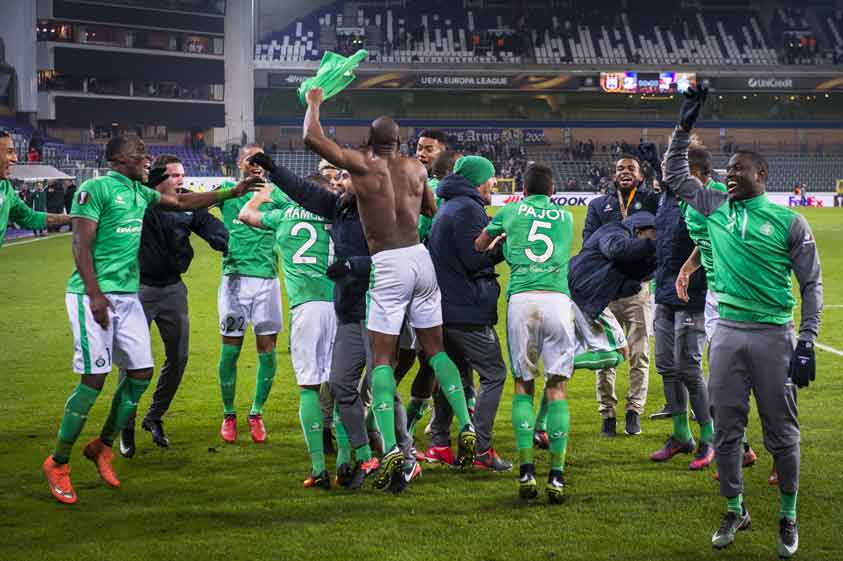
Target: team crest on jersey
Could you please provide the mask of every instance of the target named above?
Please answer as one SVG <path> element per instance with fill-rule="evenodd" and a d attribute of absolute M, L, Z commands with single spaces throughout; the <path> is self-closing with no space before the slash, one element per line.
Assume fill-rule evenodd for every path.
<path fill-rule="evenodd" d="M 89 193 L 85 191 L 80 191 L 77 196 L 77 200 L 78 204 L 83 205 L 85 205 L 90 199 Z"/>
<path fill-rule="evenodd" d="M 634 207 L 636 210 L 640 210 L 642 208 L 642 204 L 640 201 L 635 203 Z"/>
<path fill-rule="evenodd" d="M 774 229 L 772 224 L 770 222 L 766 222 L 760 226 L 759 230 L 761 234 L 765 236 L 769 236 L 773 233 Z"/>

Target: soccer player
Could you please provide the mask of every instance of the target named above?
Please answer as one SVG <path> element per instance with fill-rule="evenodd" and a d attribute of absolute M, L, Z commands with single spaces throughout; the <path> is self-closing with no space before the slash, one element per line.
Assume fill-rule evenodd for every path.
<path fill-rule="evenodd" d="M 303 126 L 305 144 L 318 154 L 351 174 L 363 228 L 372 257 L 373 267 L 370 286 L 367 325 L 372 340 L 373 354 L 372 388 L 374 413 L 383 438 L 385 453 L 374 483 L 377 488 L 386 487 L 401 469 L 404 456 L 396 444 L 393 403 L 395 394 L 394 371 L 398 338 L 406 313 L 439 383 L 456 414 L 460 428 L 458 461 L 464 468 L 472 464 L 476 450 L 476 434 L 469 415 L 458 370 L 443 348 L 441 298 L 429 252 L 418 240 L 418 218 L 421 213 L 432 215 L 436 211 L 432 192 L 427 184 L 427 172 L 421 163 L 400 154 L 399 128 L 390 117 L 379 117 L 371 125 L 368 146 L 365 152 L 341 148 L 324 135 L 319 120 L 319 109 L 323 100 L 323 91 L 316 87 L 306 93 L 308 107 Z"/>
<path fill-rule="evenodd" d="M 20 199 L 9 181 L 10 177 L 11 167 L 17 163 L 17 154 L 11 136 L 6 132 L 0 129 L 0 247 L 2 247 L 9 222 L 13 222 L 26 229 L 42 229 L 46 227 L 69 225 L 71 221 L 70 215 L 52 214 L 34 211 Z"/>
<path fill-rule="evenodd" d="M 640 291 L 627 298 L 618 299 L 610 304 L 610 309 L 627 331 L 630 352 L 629 367 L 630 382 L 626 405 L 625 432 L 632 435 L 640 433 L 640 415 L 645 411 L 649 374 L 649 339 L 648 332 L 652 314 L 649 285 L 645 283 Z M 622 155 L 615 164 L 614 191 L 594 199 L 589 204 L 583 234 L 584 243 L 601 225 L 612 222 L 617 223 L 638 212 L 647 211 L 655 215 L 658 207 L 658 195 L 642 190 L 643 178 L 640 161 L 632 155 Z M 598 372 L 596 380 L 599 411 L 603 419 L 601 434 L 608 437 L 616 437 L 616 403 L 615 386 L 616 370 L 605 369 Z"/>
<path fill-rule="evenodd" d="M 151 403 L 141 425 L 145 431 L 150 431 L 154 444 L 165 448 L 169 446 L 169 440 L 164 431 L 162 419 L 178 390 L 188 361 L 190 328 L 187 289 L 181 277 L 188 269 L 194 254 L 189 240 L 191 232 L 202 238 L 216 251 L 225 252 L 227 248 L 228 233 L 223 224 L 205 209 L 198 209 L 191 212 L 179 212 L 153 207 L 144 213 L 139 254 L 140 280 L 138 295 L 148 324 L 155 321 L 164 344 L 165 358 Z M 148 183 L 161 193 L 176 195 L 183 192 L 184 166 L 176 156 L 162 154 L 153 163 Z M 122 430 L 119 450 L 124 457 L 133 457 L 135 452 L 135 419 L 133 415 Z M 126 370 L 121 368 L 119 372 L 121 381 L 126 375 Z"/>
<path fill-rule="evenodd" d="M 175 210 L 203 208 L 244 194 L 253 189 L 257 179 L 247 179 L 233 188 L 206 193 L 171 194 L 158 192 L 142 185 L 148 180 L 149 160 L 144 142 L 135 136 L 121 136 L 110 139 L 105 150 L 105 158 L 113 168 L 107 175 L 86 181 L 77 192 L 71 213 L 73 224 L 73 251 L 76 267 L 69 280 L 66 297 L 66 305 L 74 339 L 73 368 L 82 378 L 67 399 L 55 449 L 42 466 L 52 493 L 62 503 L 76 503 L 77 496 L 71 484 L 69 461 L 72 448 L 114 362 L 127 369 L 127 376 L 117 385 L 109 414 L 99 435 L 85 446 L 84 455 L 95 464 L 102 479 L 113 488 L 121 485 L 112 468 L 112 443 L 136 410 L 138 401 L 150 382 L 153 370 L 149 328 L 137 294 L 139 286 L 138 250 L 140 243 L 144 213 L 148 207 L 158 205 Z"/>
<path fill-rule="evenodd" d="M 710 355 L 710 345 L 719 315 L 717 303 L 717 296 L 713 289 L 715 284 L 716 274 L 713 265 L 713 257 L 706 218 L 682 200 L 680 205 L 689 235 L 697 246 L 685 262 L 676 277 L 675 288 L 678 297 L 685 302 L 689 300 L 688 288 L 691 276 L 702 266 L 705 272 L 708 288 L 705 295 L 704 316 L 704 327 Z M 698 179 L 707 188 L 726 193 L 728 187 L 712 178 L 712 162 L 711 155 L 702 145 L 696 145 L 692 142 L 688 152 L 689 168 L 690 174 Z M 745 430 L 743 438 L 743 446 L 742 467 L 749 467 L 755 463 L 758 457 L 748 442 Z M 772 482 L 777 483 L 777 476 L 773 466 L 773 473 L 776 477 Z"/>
<path fill-rule="evenodd" d="M 326 270 L 333 260 L 333 246 L 328 231 L 329 223 L 324 219 L 291 202 L 285 207 L 262 213 L 260 205 L 272 203 L 275 186 L 269 183 L 247 203 L 239 213 L 239 220 L 253 227 L 270 229 L 275 232 L 277 246 L 282 257 L 282 265 L 291 318 L 290 342 L 293 367 L 299 387 L 299 416 L 311 462 L 311 471 L 303 486 L 330 489 L 331 483 L 326 467 L 323 438 L 323 421 L 319 393 L 321 385 L 328 380 L 331 367 L 331 358 L 337 324 L 332 301 L 334 283 L 326 276 Z"/>
<path fill-rule="evenodd" d="M 536 498 L 537 494 L 533 448 L 535 417 L 533 401 L 535 378 L 538 374 L 541 360 L 545 374 L 545 389 L 548 399 L 548 429 L 551 460 L 546 491 L 551 504 L 564 501 L 564 471 L 570 419 L 567 397 L 567 383 L 573 372 L 573 362 L 576 344 L 572 304 L 568 287 L 568 266 L 573 233 L 573 215 L 549 200 L 553 191 L 553 176 L 549 167 L 533 163 L 527 168 L 524 178 L 525 199 L 501 208 L 475 242 L 476 251 L 487 251 L 496 239 L 504 243 L 504 257 L 511 270 L 507 296 L 507 337 L 511 367 L 515 380 L 515 394 L 512 407 L 512 420 L 520 462 L 519 494 L 524 499 Z"/>
<path fill-rule="evenodd" d="M 720 316 L 711 343 L 710 388 L 715 420 L 715 447 L 722 495 L 727 499 L 727 513 L 711 540 L 714 548 L 724 548 L 733 543 L 737 532 L 748 527 L 751 519 L 743 499 L 741 444 L 748 414 L 750 391 L 754 394 L 762 424 L 765 446 L 773 456 L 778 471 L 780 492 L 778 555 L 786 558 L 794 555 L 798 547 L 796 509 L 800 461 L 800 431 L 797 419 L 796 388 L 807 387 L 815 377 L 814 342 L 818 334 L 823 298 L 821 271 L 815 240 L 806 219 L 791 209 L 775 204 L 766 196 L 767 160 L 753 151 L 737 151 L 727 163 L 727 193 L 705 188 L 699 179 L 690 175 L 688 161 L 689 135 L 708 94 L 706 88 L 689 90 L 681 107 L 679 122 L 667 151 L 667 187 L 706 218 L 711 243 Z M 792 273 L 798 279 L 802 301 L 798 340 L 794 348 Z"/>
<path fill-rule="evenodd" d="M 247 326 L 251 323 L 255 334 L 258 357 L 255 394 L 248 418 L 251 437 L 255 443 L 264 443 L 267 435 L 262 416 L 264 406 L 270 392 L 277 369 L 275 348 L 278 332 L 283 329 L 282 310 L 277 258 L 274 249 L 274 233 L 270 230 L 253 228 L 243 223 L 238 217 L 241 210 L 253 195 L 247 194 L 241 197 L 223 202 L 220 206 L 223 221 L 229 232 L 228 252 L 223 259 L 223 274 L 218 293 L 218 306 L 222 346 L 218 369 L 220 387 L 224 410 L 221 435 L 225 442 L 235 442 L 237 434 L 235 399 L 237 364 Z M 249 144 L 240 149 L 238 164 L 242 178 L 264 179 L 264 171 L 260 166 L 249 163 L 249 158 L 264 151 L 259 145 Z M 290 202 L 280 190 L 272 190 L 272 200 L 261 207 L 264 212 L 284 207 Z"/>
<path fill-rule="evenodd" d="M 343 169 L 332 184 L 338 189 L 332 192 L 310 181 L 301 179 L 282 166 L 276 166 L 268 156 L 259 153 L 251 160 L 265 169 L 274 183 L 303 208 L 330 221 L 330 235 L 333 241 L 336 260 L 326 269 L 326 275 L 334 282 L 333 299 L 337 322 L 329 380 L 331 392 L 335 399 L 334 425 L 337 431 L 337 485 L 353 491 L 361 488 L 366 478 L 378 472 L 379 462 L 373 452 L 367 432 L 365 389 L 360 385 L 364 369 L 371 371 L 372 352 L 371 343 L 365 328 L 365 308 L 370 275 L 371 259 L 360 219 L 352 182 L 346 177 L 347 172 Z M 394 398 L 396 440 L 405 457 L 403 476 L 394 478 L 389 490 L 400 492 L 422 472 L 412 453 L 412 444 L 406 429 L 406 419 L 399 395 L 396 391 Z M 351 452 L 353 448 L 357 463 L 351 468 Z"/>

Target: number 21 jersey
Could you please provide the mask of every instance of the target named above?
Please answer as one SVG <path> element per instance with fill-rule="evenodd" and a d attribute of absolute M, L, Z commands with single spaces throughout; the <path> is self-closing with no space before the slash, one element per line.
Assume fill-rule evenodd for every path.
<path fill-rule="evenodd" d="M 530 291 L 545 291 L 560 292 L 570 296 L 567 279 L 573 232 L 573 215 L 555 204 L 545 195 L 531 195 L 518 202 L 511 203 L 500 209 L 486 229 L 487 233 L 494 238 L 505 232 L 504 256 L 511 270 L 507 296 Z"/>

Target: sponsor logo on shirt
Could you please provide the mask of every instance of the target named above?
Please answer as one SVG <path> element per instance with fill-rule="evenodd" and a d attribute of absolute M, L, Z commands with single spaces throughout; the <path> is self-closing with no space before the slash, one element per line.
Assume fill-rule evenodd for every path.
<path fill-rule="evenodd" d="M 140 233 L 142 230 L 142 219 L 128 219 L 125 224 L 117 227 L 115 232 L 119 234 L 130 233 Z"/>

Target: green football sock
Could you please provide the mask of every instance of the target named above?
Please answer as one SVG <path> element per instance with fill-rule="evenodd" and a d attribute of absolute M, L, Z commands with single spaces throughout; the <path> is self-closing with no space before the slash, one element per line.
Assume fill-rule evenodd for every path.
<path fill-rule="evenodd" d="M 218 365 L 218 373 L 221 395 L 224 407 L 224 414 L 228 415 L 232 415 L 236 413 L 234 402 L 235 402 L 235 397 L 237 370 L 237 363 L 241 350 L 241 346 L 227 344 L 223 344 Z"/>
<path fill-rule="evenodd" d="M 796 522 L 796 515 L 797 491 L 791 494 L 780 492 L 780 504 L 779 519 L 786 518 Z"/>
<path fill-rule="evenodd" d="M 81 383 L 72 391 L 65 404 L 64 412 L 58 433 L 56 446 L 52 456 L 55 462 L 59 464 L 64 464 L 69 462 L 71 450 L 80 433 L 87 419 L 88 413 L 99 395 L 100 391 Z"/>
<path fill-rule="evenodd" d="M 335 402 L 333 413 L 333 422 L 336 434 L 337 446 L 337 457 L 336 462 L 337 466 L 344 464 L 350 464 L 351 460 L 351 450 L 349 438 L 345 429 L 339 410 L 339 405 Z"/>
<path fill-rule="evenodd" d="M 319 474 L 326 469 L 323 445 L 323 421 L 319 396 L 319 391 L 300 387 L 299 417 L 307 447 L 311 460 L 311 472 L 314 476 Z"/>
<path fill-rule="evenodd" d="M 672 436 L 679 441 L 684 443 L 692 439 L 688 418 L 687 411 L 672 415 L 673 429 Z"/>
<path fill-rule="evenodd" d="M 513 399 L 512 410 L 512 421 L 519 458 L 520 464 L 533 464 L 533 436 L 535 428 L 535 420 L 533 404 L 533 397 L 526 394 L 516 394 Z"/>
<path fill-rule="evenodd" d="M 354 449 L 355 451 L 356 460 L 360 462 L 371 460 L 373 455 L 370 445 L 367 443 Z"/>
<path fill-rule="evenodd" d="M 376 419 L 374 415 L 373 409 L 372 405 L 367 408 L 365 423 L 367 432 L 379 432 Z"/>
<path fill-rule="evenodd" d="M 547 423 L 548 403 L 546 393 L 542 391 L 542 398 L 540 402 L 539 410 L 535 420 L 535 431 L 540 432 L 547 432 Z"/>
<path fill-rule="evenodd" d="M 416 425 L 424 416 L 430 404 L 430 399 L 413 397 L 411 396 L 408 403 L 406 411 L 408 424 L 408 432 L 412 438 L 413 433 L 414 434 Z"/>
<path fill-rule="evenodd" d="M 372 410 L 383 440 L 384 452 L 390 451 L 396 444 L 394 419 L 395 383 L 393 369 L 388 365 L 379 365 L 372 370 Z"/>
<path fill-rule="evenodd" d="M 551 469 L 563 471 L 564 469 L 569 430 L 570 428 L 570 415 L 568 403 L 566 399 L 555 400 L 550 401 L 548 405 L 548 429 Z"/>
<path fill-rule="evenodd" d="M 700 441 L 710 444 L 713 442 L 714 429 L 713 420 L 709 419 L 706 423 L 700 423 Z"/>
<path fill-rule="evenodd" d="M 615 351 L 610 351 L 606 352 L 586 352 L 579 354 L 574 357 L 574 369 L 580 369 L 599 370 L 609 368 L 615 368 L 623 362 L 623 355 Z"/>
<path fill-rule="evenodd" d="M 727 497 L 727 509 L 729 512 L 733 512 L 739 515 L 741 515 L 743 511 L 742 510 L 743 498 L 741 493 L 735 497 Z"/>
<path fill-rule="evenodd" d="M 113 397 L 110 411 L 101 431 L 100 437 L 104 444 L 111 446 L 114 440 L 126 425 L 135 412 L 140 398 L 150 383 L 150 379 L 138 379 L 127 376 L 118 384 Z"/>
<path fill-rule="evenodd" d="M 277 368 L 277 362 L 275 350 L 270 352 L 258 354 L 258 365 L 256 377 L 256 384 L 254 400 L 250 411 L 250 415 L 257 415 L 261 414 L 272 387 Z"/>
<path fill-rule="evenodd" d="M 429 359 L 429 363 L 433 370 L 441 389 L 457 418 L 460 429 L 466 425 L 470 425 L 471 421 L 459 372 L 456 366 L 445 352 L 440 352 Z"/>

